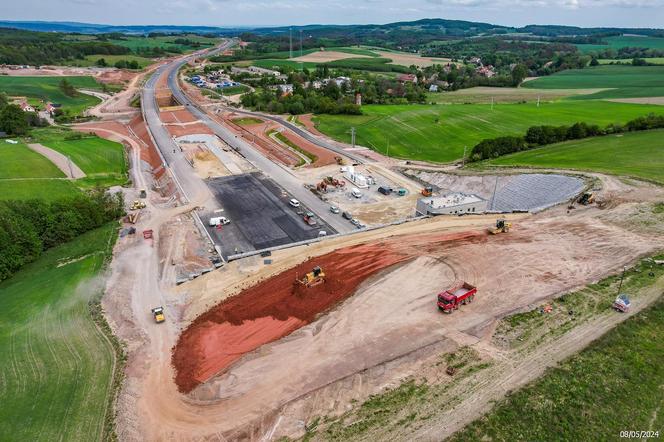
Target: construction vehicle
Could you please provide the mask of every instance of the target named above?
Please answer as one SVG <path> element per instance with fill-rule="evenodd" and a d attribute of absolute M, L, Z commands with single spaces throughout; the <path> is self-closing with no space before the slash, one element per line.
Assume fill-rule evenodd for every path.
<path fill-rule="evenodd" d="M 320 266 L 317 266 L 312 269 L 312 271 L 306 274 L 304 278 L 298 280 L 299 283 L 308 288 L 313 287 L 322 283 L 325 281 L 325 274 Z"/>
<path fill-rule="evenodd" d="M 582 205 L 587 205 L 592 204 L 595 200 L 595 198 L 594 194 L 589 192 L 584 192 L 578 200 L 578 203 Z"/>
<path fill-rule="evenodd" d="M 145 189 L 141 189 L 140 192 L 139 197 L 141 198 L 145 198 L 147 197 L 147 193 Z"/>
<path fill-rule="evenodd" d="M 491 234 L 508 233 L 512 226 L 512 224 L 501 218 L 496 221 L 496 224 L 494 228 L 489 228 L 489 231 Z"/>
<path fill-rule="evenodd" d="M 427 186 L 422 189 L 421 193 L 424 197 L 428 197 L 432 196 L 433 192 L 433 187 L 431 186 Z"/>
<path fill-rule="evenodd" d="M 339 156 L 335 156 L 335 160 L 338 165 L 344 165 L 345 163 L 344 159 L 343 158 Z"/>
<path fill-rule="evenodd" d="M 153 315 L 154 319 L 156 323 L 161 323 L 165 321 L 165 318 L 164 311 L 163 307 L 159 306 L 152 309 L 151 311 Z"/>
<path fill-rule="evenodd" d="M 462 305 L 472 302 L 477 291 L 476 287 L 464 281 L 463 281 L 456 284 L 451 288 L 437 295 L 437 305 L 440 310 L 447 313 L 451 313 Z"/>

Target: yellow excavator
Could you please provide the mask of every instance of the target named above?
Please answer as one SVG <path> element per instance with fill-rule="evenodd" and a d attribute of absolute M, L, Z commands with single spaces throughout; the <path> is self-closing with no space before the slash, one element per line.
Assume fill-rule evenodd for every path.
<path fill-rule="evenodd" d="M 299 283 L 308 288 L 313 287 L 322 283 L 325 281 L 325 274 L 320 266 L 317 266 L 312 269 L 312 271 L 306 274 L 302 279 L 298 280 Z"/>
<path fill-rule="evenodd" d="M 159 306 L 159 307 L 154 308 L 151 310 L 155 321 L 157 323 L 161 323 L 165 321 L 165 318 L 164 311 L 163 307 Z"/>
<path fill-rule="evenodd" d="M 496 221 L 496 223 L 495 227 L 491 228 L 489 228 L 489 233 L 493 234 L 506 233 L 511 229 L 512 225 L 512 224 L 501 218 Z"/>

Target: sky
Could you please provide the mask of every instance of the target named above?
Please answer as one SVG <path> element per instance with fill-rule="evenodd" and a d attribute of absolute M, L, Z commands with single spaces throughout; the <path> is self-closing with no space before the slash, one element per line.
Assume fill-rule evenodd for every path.
<path fill-rule="evenodd" d="M 382 23 L 430 18 L 456 19 L 485 22 L 509 26 L 521 26 L 529 24 L 562 24 L 588 27 L 597 26 L 626 27 L 664 27 L 664 0 L 272 0 L 98 0 L 0 0 L 0 17 L 5 20 L 73 21 L 114 25 L 153 24 L 229 26 Z"/>

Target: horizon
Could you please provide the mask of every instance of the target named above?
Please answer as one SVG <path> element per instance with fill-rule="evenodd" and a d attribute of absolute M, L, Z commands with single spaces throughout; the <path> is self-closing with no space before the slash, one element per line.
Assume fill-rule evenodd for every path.
<path fill-rule="evenodd" d="M 195 0 L 186 3 L 180 0 L 155 1 L 148 0 L 137 5 L 125 0 L 55 0 L 44 5 L 40 0 L 27 0 L 5 6 L 4 21 L 17 21 L 98 24 L 110 26 L 199 26 L 244 28 L 319 25 L 347 25 L 380 24 L 436 18 L 487 23 L 511 27 L 521 27 L 534 24 L 585 27 L 660 28 L 664 22 L 664 0 L 539 0 L 535 2 L 496 0 L 361 0 L 357 2 L 340 1 L 319 5 L 314 0 L 234 3 L 224 0 Z M 152 18 L 136 25 L 125 22 L 128 8 L 133 8 L 133 17 L 143 16 Z"/>

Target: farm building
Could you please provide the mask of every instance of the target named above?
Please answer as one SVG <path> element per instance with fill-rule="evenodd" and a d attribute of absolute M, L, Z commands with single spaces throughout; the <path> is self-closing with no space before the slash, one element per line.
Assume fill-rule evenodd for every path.
<path fill-rule="evenodd" d="M 476 213 L 481 213 L 487 211 L 487 201 L 484 199 L 474 194 L 456 193 L 451 193 L 442 196 L 422 198 L 417 201 L 416 210 L 417 215 L 456 215 Z"/>
<path fill-rule="evenodd" d="M 397 77 L 397 81 L 404 83 L 408 82 L 415 83 L 415 85 L 418 81 L 417 76 L 414 74 L 402 74 Z"/>

